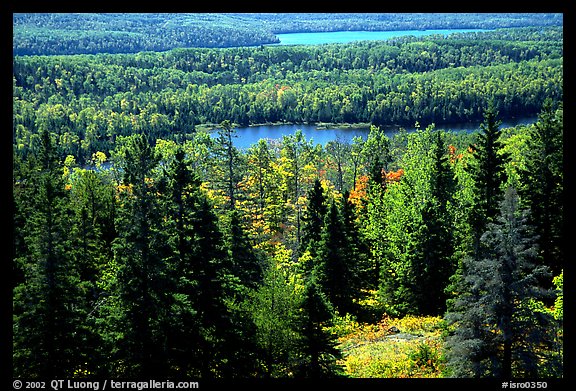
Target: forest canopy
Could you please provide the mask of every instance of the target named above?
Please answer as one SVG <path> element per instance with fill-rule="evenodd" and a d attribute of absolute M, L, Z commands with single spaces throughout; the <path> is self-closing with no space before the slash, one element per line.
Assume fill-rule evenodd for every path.
<path fill-rule="evenodd" d="M 15 56 L 13 69 L 14 101 L 14 134 L 16 148 L 24 152 L 35 146 L 34 135 L 43 126 L 58 134 L 65 149 L 82 163 L 97 151 L 108 153 L 116 137 L 144 131 L 153 138 L 191 134 L 199 124 L 218 124 L 226 119 L 243 126 L 271 122 L 314 123 L 370 123 L 377 126 L 412 126 L 417 122 L 424 126 L 482 120 L 482 108 L 492 101 L 503 119 L 537 115 L 545 98 L 563 99 L 563 61 L 562 28 L 551 27 L 510 29 L 453 37 L 399 38 L 389 42 L 366 42 L 332 45 L 212 49 L 202 48 L 114 55 L 108 54 L 64 56 Z"/>
<path fill-rule="evenodd" d="M 246 47 L 246 43 L 273 38 L 278 31 L 292 31 L 307 15 L 216 14 L 20 14 L 14 16 L 12 156 L 13 260 L 13 377 L 39 379 L 69 378 L 264 379 L 336 379 L 359 377 L 430 377 L 563 379 L 564 158 L 563 137 L 563 29 L 558 14 L 470 14 L 455 25 L 451 14 L 435 14 L 435 27 L 482 27 L 491 31 L 342 44 Z M 277 140 L 263 138 L 244 150 L 234 146 L 238 127 L 264 123 L 321 124 L 368 124 L 367 136 L 316 144 L 300 129 Z M 432 23 L 431 14 L 399 15 L 365 14 L 365 29 L 406 28 Z M 356 28 L 357 19 L 335 14 L 310 18 L 309 29 Z M 450 132 L 450 124 L 466 121 L 481 123 L 475 131 Z M 531 115 L 531 123 L 504 128 L 501 121 Z M 194 38 L 179 26 L 196 26 L 204 32 Z"/>

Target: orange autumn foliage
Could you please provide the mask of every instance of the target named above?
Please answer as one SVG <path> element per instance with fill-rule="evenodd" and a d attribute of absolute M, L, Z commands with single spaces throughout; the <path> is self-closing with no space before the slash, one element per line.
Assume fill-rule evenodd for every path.
<path fill-rule="evenodd" d="M 368 175 L 362 175 L 357 179 L 356 183 L 355 188 L 350 191 L 349 197 L 349 201 L 357 208 L 363 208 L 363 202 L 366 198 L 368 182 Z"/>
<path fill-rule="evenodd" d="M 391 171 L 385 174 L 386 183 L 398 182 L 400 180 L 404 173 L 404 170 L 400 168 L 396 171 Z"/>

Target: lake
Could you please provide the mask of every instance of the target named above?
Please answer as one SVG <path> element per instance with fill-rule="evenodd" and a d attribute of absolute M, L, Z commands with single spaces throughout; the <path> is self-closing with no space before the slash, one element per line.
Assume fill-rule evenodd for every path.
<path fill-rule="evenodd" d="M 408 30 L 386 31 L 348 31 L 326 32 L 291 33 L 281 34 L 275 34 L 280 39 L 280 43 L 275 45 L 310 45 L 332 43 L 346 43 L 355 41 L 370 40 L 387 40 L 392 38 L 411 35 L 416 37 L 439 34 L 445 36 L 454 33 L 479 32 L 490 31 L 486 29 L 433 29 L 429 30 Z"/>
<path fill-rule="evenodd" d="M 345 141 L 351 142 L 354 136 L 359 136 L 366 139 L 369 132 L 369 128 L 340 129 L 335 127 L 324 129 L 318 129 L 316 125 L 292 124 L 285 124 L 281 125 L 265 125 L 235 128 L 237 137 L 233 141 L 234 145 L 240 149 L 245 149 L 256 143 L 261 139 L 281 140 L 283 136 L 293 135 L 297 130 L 301 130 L 307 139 L 312 139 L 313 143 L 324 145 L 330 141 L 338 139 Z M 471 132 L 479 129 L 480 123 L 473 123 L 467 122 L 436 126 L 436 130 L 442 130 L 458 132 L 462 131 Z M 503 121 L 500 128 L 512 127 L 518 125 L 530 124 L 536 122 L 538 118 L 537 116 L 531 117 L 523 117 L 516 119 Z M 391 137 L 398 131 L 399 127 L 383 127 L 386 136 Z M 406 131 L 413 132 L 417 129 L 405 127 Z M 211 135 L 215 136 L 217 132 L 213 131 Z M 424 124 L 421 129 L 425 129 Z"/>

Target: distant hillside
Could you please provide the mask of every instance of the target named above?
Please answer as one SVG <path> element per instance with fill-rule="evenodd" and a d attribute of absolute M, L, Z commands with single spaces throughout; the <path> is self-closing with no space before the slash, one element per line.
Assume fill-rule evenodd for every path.
<path fill-rule="evenodd" d="M 416 29 L 472 28 L 492 28 L 534 26 L 562 26 L 562 14 L 524 14 L 520 13 L 490 14 L 422 13 L 418 14 L 340 13 L 319 14 L 315 13 L 280 14 L 276 13 L 131 13 L 127 14 L 109 13 L 34 13 L 34 14 L 13 14 L 13 55 L 86 54 L 101 53 L 132 53 L 144 51 L 163 51 L 175 48 L 196 47 L 208 47 L 212 48 L 246 46 L 254 46 L 279 43 L 278 33 L 359 30 L 393 30 Z"/>

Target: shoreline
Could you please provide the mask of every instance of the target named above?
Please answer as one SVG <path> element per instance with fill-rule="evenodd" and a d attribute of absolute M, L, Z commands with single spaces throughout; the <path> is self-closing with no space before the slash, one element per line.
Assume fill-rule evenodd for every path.
<path fill-rule="evenodd" d="M 295 126 L 300 125 L 311 126 L 315 126 L 317 130 L 340 129 L 348 130 L 359 129 L 369 129 L 372 124 L 370 123 L 342 123 L 320 122 L 315 122 L 311 123 L 301 122 L 278 121 L 276 122 L 270 122 L 242 125 L 235 123 L 231 124 L 233 128 L 249 128 L 263 126 L 279 126 L 284 125 Z M 208 123 L 195 125 L 195 130 L 211 132 L 220 128 L 220 124 Z"/>

